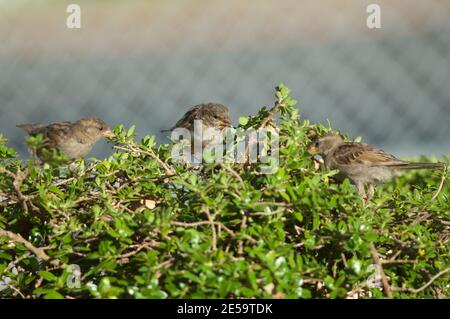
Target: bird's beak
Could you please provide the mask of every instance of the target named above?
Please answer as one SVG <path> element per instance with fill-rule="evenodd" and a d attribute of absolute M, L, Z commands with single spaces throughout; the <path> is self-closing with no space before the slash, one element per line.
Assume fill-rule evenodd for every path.
<path fill-rule="evenodd" d="M 313 146 L 315 145 L 311 145 L 307 147 L 308 154 L 309 153 L 313 155 L 317 154 L 318 150 L 317 147 Z"/>
<path fill-rule="evenodd" d="M 111 138 L 115 137 L 115 135 L 113 131 L 109 129 L 105 131 L 104 131 L 102 135 L 103 137 L 107 138 Z"/>
<path fill-rule="evenodd" d="M 230 120 L 226 119 L 220 119 L 219 121 L 218 119 L 219 126 L 227 127 L 231 127 L 232 125 L 230 124 L 232 124 Z"/>

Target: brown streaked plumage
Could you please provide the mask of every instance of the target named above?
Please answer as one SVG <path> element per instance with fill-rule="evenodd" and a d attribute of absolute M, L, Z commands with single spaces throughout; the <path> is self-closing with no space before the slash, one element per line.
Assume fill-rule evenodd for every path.
<path fill-rule="evenodd" d="M 325 164 L 328 168 L 339 170 L 341 178 L 348 178 L 357 187 L 358 191 L 362 198 L 368 201 L 374 196 L 374 184 L 382 183 L 394 176 L 399 174 L 399 171 L 406 169 L 441 169 L 445 167 L 445 163 L 416 163 L 403 161 L 388 153 L 381 149 L 362 143 L 344 141 L 340 135 L 328 134 L 322 137 L 318 137 L 314 138 L 309 148 L 310 153 L 316 153 L 322 156 Z M 368 188 L 368 195 L 366 195 L 366 185 Z"/>
<path fill-rule="evenodd" d="M 196 143 L 197 142 L 201 143 L 203 148 L 210 146 L 217 140 L 217 134 L 211 133 L 211 129 L 218 130 L 221 134 L 227 127 L 231 127 L 231 121 L 228 108 L 222 104 L 214 103 L 203 103 L 195 106 L 185 113 L 181 119 L 177 121 L 174 127 L 168 130 L 163 130 L 160 132 L 165 132 L 174 130 L 178 128 L 184 128 L 189 130 L 192 138 L 192 142 Z M 201 121 L 202 127 L 201 136 L 197 136 L 194 131 L 194 125 L 195 121 Z M 191 148 L 192 152 L 193 148 Z"/>
<path fill-rule="evenodd" d="M 67 121 L 63 122 L 52 123 L 48 125 L 38 124 L 27 124 L 17 125 L 17 127 L 24 129 L 29 135 L 34 136 L 41 134 L 43 135 L 45 142 L 45 149 L 49 150 L 56 149 L 60 150 L 63 153 L 71 160 L 83 157 L 89 153 L 95 143 L 100 139 L 104 137 L 109 138 L 114 136 L 114 134 L 108 126 L 99 118 L 83 118 L 74 123 L 68 122 Z M 44 157 L 43 150 L 37 150 L 36 155 L 43 161 L 47 161 Z"/>
<path fill-rule="evenodd" d="M 205 104 L 200 104 L 193 107 L 183 115 L 183 116 L 175 125 L 175 126 L 168 130 L 164 130 L 161 132 L 169 131 L 173 130 L 177 128 L 185 128 L 193 131 L 194 123 L 195 120 L 202 120 L 204 126 L 211 127 L 231 127 L 231 120 L 229 115 L 229 111 L 227 107 L 221 104 L 215 103 L 203 103 Z"/>

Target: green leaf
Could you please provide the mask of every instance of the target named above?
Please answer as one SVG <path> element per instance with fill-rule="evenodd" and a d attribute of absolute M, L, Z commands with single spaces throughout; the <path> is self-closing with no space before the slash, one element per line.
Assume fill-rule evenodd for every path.
<path fill-rule="evenodd" d="M 246 124 L 249 122 L 249 118 L 247 117 L 239 117 L 239 124 L 242 126 L 248 125 Z"/>
<path fill-rule="evenodd" d="M 44 299 L 64 299 L 64 296 L 59 293 L 60 292 L 55 291 L 51 291 L 47 293 L 46 293 L 44 297 Z"/>
<path fill-rule="evenodd" d="M 128 136 L 126 137 L 130 137 L 133 136 L 133 135 L 135 131 L 135 127 L 136 129 L 135 125 L 132 125 L 128 130 L 126 135 Z"/>
<path fill-rule="evenodd" d="M 53 282 L 57 280 L 58 278 L 50 272 L 44 271 L 38 271 L 37 274 L 48 281 Z"/>

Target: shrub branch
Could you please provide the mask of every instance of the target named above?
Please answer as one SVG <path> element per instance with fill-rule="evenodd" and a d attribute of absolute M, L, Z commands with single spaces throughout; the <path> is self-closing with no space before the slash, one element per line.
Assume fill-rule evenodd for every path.
<path fill-rule="evenodd" d="M 7 237 L 14 242 L 23 244 L 26 248 L 36 255 L 39 258 L 47 262 L 49 262 L 55 266 L 59 266 L 59 261 L 57 260 L 51 260 L 51 257 L 50 257 L 45 253 L 43 249 L 35 247 L 35 246 L 25 239 L 19 234 L 13 233 L 13 232 L 2 229 L 0 229 L 0 236 L 3 237 Z"/>
<path fill-rule="evenodd" d="M 382 263 L 379 258 L 378 253 L 373 243 L 370 243 L 371 256 L 375 264 L 378 268 L 379 269 L 382 283 L 384 292 L 385 294 L 388 298 L 392 298 L 392 294 L 391 287 L 389 286 L 387 278 L 384 272 L 383 266 Z"/>
<path fill-rule="evenodd" d="M 114 148 L 120 150 L 127 152 L 131 151 L 134 152 L 146 155 L 157 161 L 164 170 L 167 175 L 172 176 L 176 175 L 176 172 L 156 155 L 153 150 L 144 150 L 140 147 L 129 144 L 126 144 L 127 147 L 119 146 L 115 145 Z"/>
<path fill-rule="evenodd" d="M 446 171 L 447 169 L 446 167 L 444 174 L 443 172 L 442 177 L 440 183 L 440 184 L 436 192 L 431 199 L 431 202 L 435 201 L 438 197 L 443 188 L 443 187 L 445 183 L 446 178 L 447 180 L 447 175 Z"/>
<path fill-rule="evenodd" d="M 429 287 L 434 281 L 443 275 L 448 272 L 450 272 L 450 268 L 448 268 L 441 271 L 431 278 L 426 284 L 421 287 L 416 289 L 412 288 L 398 287 L 393 287 L 392 290 L 397 291 L 413 293 L 418 293 Z"/>

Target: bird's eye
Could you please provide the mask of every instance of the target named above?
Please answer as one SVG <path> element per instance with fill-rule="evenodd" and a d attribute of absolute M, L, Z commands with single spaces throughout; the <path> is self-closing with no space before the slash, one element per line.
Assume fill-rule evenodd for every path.
<path fill-rule="evenodd" d="M 315 142 L 314 146 L 317 147 L 319 147 L 319 142 Z"/>
<path fill-rule="evenodd" d="M 105 128 L 101 127 L 99 129 L 100 131 L 104 131 L 102 130 Z"/>

